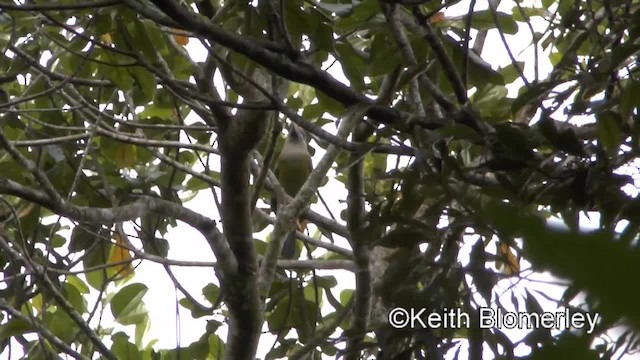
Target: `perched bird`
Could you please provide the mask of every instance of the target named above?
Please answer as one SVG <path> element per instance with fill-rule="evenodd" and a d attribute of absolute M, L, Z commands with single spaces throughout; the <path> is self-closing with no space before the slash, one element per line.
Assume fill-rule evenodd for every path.
<path fill-rule="evenodd" d="M 294 197 L 304 184 L 312 170 L 312 162 L 310 153 L 308 152 L 306 139 L 304 130 L 294 123 L 289 128 L 288 136 L 282 149 L 276 164 L 275 173 L 281 185 L 289 196 Z M 294 231 L 288 235 L 281 251 L 281 257 L 287 259 L 292 259 L 296 251 L 296 236 Z M 302 219 L 298 219 L 298 229 L 304 232 L 305 225 Z M 277 202 L 272 198 L 272 208 L 275 213 L 277 210 Z"/>

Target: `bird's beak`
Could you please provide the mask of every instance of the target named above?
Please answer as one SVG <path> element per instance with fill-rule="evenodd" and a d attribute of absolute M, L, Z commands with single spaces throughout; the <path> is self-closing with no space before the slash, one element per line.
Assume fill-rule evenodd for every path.
<path fill-rule="evenodd" d="M 294 123 L 293 122 L 289 129 L 289 132 L 291 136 L 301 139 L 305 139 L 305 133 L 303 129 L 301 127 Z"/>

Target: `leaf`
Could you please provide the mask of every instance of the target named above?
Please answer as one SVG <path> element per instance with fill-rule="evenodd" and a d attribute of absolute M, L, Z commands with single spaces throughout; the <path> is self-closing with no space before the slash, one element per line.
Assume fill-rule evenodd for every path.
<path fill-rule="evenodd" d="M 600 312 L 606 321 L 613 322 L 623 317 L 636 329 L 640 328 L 640 316 L 637 311 L 637 304 L 640 299 L 640 289 L 634 286 L 629 286 L 629 275 L 640 271 L 640 249 L 629 249 L 627 245 L 614 240 L 610 232 L 597 230 L 589 232 L 573 231 L 549 225 L 532 215 L 527 215 L 512 205 L 493 201 L 482 206 L 484 215 L 493 224 L 501 230 L 514 234 L 519 233 L 524 239 L 523 253 L 527 255 L 535 270 L 550 270 L 554 276 L 572 279 L 574 286 L 587 292 L 587 294 L 597 300 L 598 306 L 592 310 Z"/>
<path fill-rule="evenodd" d="M 335 45 L 336 57 L 340 62 L 342 68 L 351 85 L 357 90 L 361 91 L 365 88 L 364 77 L 367 69 L 367 65 L 363 59 L 357 54 L 350 43 L 342 41 L 335 42 Z M 316 106 L 319 104 L 311 104 L 306 107 L 304 112 L 311 111 L 310 107 Z M 311 118 L 319 117 L 323 113 L 320 113 L 316 116 L 312 116 Z"/>
<path fill-rule="evenodd" d="M 189 37 L 184 35 L 173 33 L 172 35 L 175 40 L 179 45 L 186 46 L 189 42 Z M 182 30 L 173 28 L 171 30 L 175 31 L 176 32 L 182 32 Z"/>
<path fill-rule="evenodd" d="M 200 318 L 206 316 L 212 315 L 212 311 L 203 311 L 203 309 L 195 304 L 188 298 L 187 299 L 186 297 L 179 300 L 179 304 L 185 308 L 191 311 L 191 316 L 194 318 Z"/>
<path fill-rule="evenodd" d="M 115 245 L 113 246 L 110 258 L 109 263 L 113 264 L 119 277 L 126 278 L 130 276 L 134 273 L 134 269 L 132 263 L 132 257 L 130 251 L 128 250 L 129 242 L 122 238 L 117 230 L 114 237 Z"/>
<path fill-rule="evenodd" d="M 142 20 L 136 19 L 137 20 L 133 23 L 133 27 L 131 35 L 135 43 L 135 49 L 140 50 L 145 57 L 154 62 L 158 60 L 158 50 L 155 48 L 156 42 L 154 42 L 148 34 L 147 28 Z"/>
<path fill-rule="evenodd" d="M 0 326 L 0 338 L 5 339 L 21 335 L 32 332 L 34 330 L 31 324 L 27 321 L 20 318 L 11 318 L 10 320 Z"/>
<path fill-rule="evenodd" d="M 89 248 L 95 241 L 99 241 L 97 234 L 98 227 L 84 224 L 79 224 L 73 228 L 70 239 L 69 246 L 69 252 L 77 252 L 85 250 Z"/>
<path fill-rule="evenodd" d="M 556 86 L 558 82 L 543 82 L 532 85 L 528 87 L 523 87 L 524 91 L 519 94 L 512 104 L 511 109 L 512 114 L 517 114 L 521 109 L 523 107 L 528 104 L 535 104 L 545 96 Z"/>
<path fill-rule="evenodd" d="M 525 62 L 516 62 L 516 64 L 512 63 L 498 70 L 502 75 L 504 79 L 505 84 L 510 84 L 520 77 L 520 72 L 518 72 L 518 68 L 522 72 L 524 72 Z"/>
<path fill-rule="evenodd" d="M 94 247 L 85 256 L 83 259 L 83 265 L 85 269 L 95 267 L 101 267 L 107 264 L 108 257 L 110 253 L 111 245 L 100 242 Z M 104 291 L 106 281 L 114 274 L 113 268 L 101 268 L 93 271 L 89 271 L 84 274 L 90 286 L 99 291 Z"/>
<path fill-rule="evenodd" d="M 345 17 L 350 15 L 353 13 L 354 5 L 352 4 L 332 4 L 328 3 L 324 2 L 316 2 L 314 5 L 323 10 L 327 11 L 331 13 L 335 13 L 339 17 Z"/>
<path fill-rule="evenodd" d="M 332 98 L 328 96 L 317 88 L 315 92 L 319 103 L 323 108 L 327 112 L 335 116 L 341 116 L 344 114 L 345 110 L 344 106 L 340 103 Z"/>
<path fill-rule="evenodd" d="M 596 113 L 597 123 L 597 127 L 598 139 L 610 155 L 613 156 L 617 155 L 618 149 L 623 139 L 623 134 L 618 124 L 619 116 L 611 111 L 606 110 Z"/>
<path fill-rule="evenodd" d="M 111 35 L 108 33 L 106 33 L 100 36 L 101 41 L 105 43 L 105 44 L 112 45 L 113 43 L 113 41 Z"/>
<path fill-rule="evenodd" d="M 511 11 L 514 20 L 518 22 L 524 22 L 529 20 L 524 17 L 523 12 L 528 18 L 537 17 L 546 17 L 551 15 L 547 9 L 543 8 L 530 7 L 518 6 L 514 6 Z"/>
<path fill-rule="evenodd" d="M 393 71 L 402 63 L 403 59 L 401 53 L 396 44 L 387 37 L 385 36 L 379 35 L 375 37 L 372 45 L 371 56 L 372 61 L 369 65 L 368 70 L 368 75 L 373 77 L 386 75 Z"/>
<path fill-rule="evenodd" d="M 128 91 L 132 89 L 133 83 L 133 79 L 125 67 L 117 66 L 111 66 L 103 64 L 98 64 L 98 72 L 105 75 L 104 76 L 106 79 L 111 81 L 120 89 L 124 91 Z M 108 63 L 119 64 L 115 58 L 110 52 L 105 55 L 98 58 Z M 97 49 L 96 52 L 98 54 L 101 52 Z"/>
<path fill-rule="evenodd" d="M 58 308 L 49 316 L 45 317 L 45 324 L 50 331 L 59 338 L 63 341 L 67 342 L 71 341 L 76 334 L 77 330 L 77 325 L 65 311 L 59 308 Z"/>
<path fill-rule="evenodd" d="M 524 130 L 516 126 L 506 123 L 502 123 L 495 126 L 497 140 L 497 144 L 502 151 L 499 155 L 507 159 L 522 161 L 526 161 L 533 160 L 534 158 L 532 146 L 530 143 L 529 137 L 525 134 Z"/>
<path fill-rule="evenodd" d="M 136 346 L 129 341 L 129 337 L 123 332 L 119 332 L 113 335 L 112 335 L 111 339 L 113 342 L 111 349 L 116 357 L 119 359 L 136 360 L 141 360 L 142 358 L 140 352 Z"/>
<path fill-rule="evenodd" d="M 480 88 L 478 92 L 473 95 L 472 100 L 476 109 L 483 115 L 487 114 L 491 114 L 496 107 L 499 102 L 507 98 L 508 91 L 506 87 L 499 85 L 488 84 L 488 85 Z"/>
<path fill-rule="evenodd" d="M 72 285 L 82 294 L 87 294 L 89 293 L 89 289 L 87 285 L 78 277 L 74 275 L 68 275 L 67 278 L 67 282 Z"/>
<path fill-rule="evenodd" d="M 485 61 L 473 51 L 469 51 L 468 74 L 470 83 L 476 85 L 485 85 L 488 83 L 496 85 L 505 85 L 504 79 L 501 73 L 493 69 L 489 63 Z M 462 65 L 466 60 L 464 50 L 461 44 L 454 38 L 447 34 L 443 39 L 444 45 L 450 49 L 452 60 L 458 69 L 462 70 Z"/>
<path fill-rule="evenodd" d="M 134 283 L 123 288 L 114 295 L 110 302 L 111 311 L 116 321 L 124 325 L 129 325 L 139 323 L 147 313 L 144 309 L 144 305 L 142 299 L 149 289 L 146 285 L 139 283 Z"/>
<path fill-rule="evenodd" d="M 480 237 L 472 247 L 469 266 L 472 269 L 471 274 L 478 291 L 488 304 L 491 300 L 492 290 L 495 285 L 494 277 L 490 274 L 488 269 L 485 268 L 486 258 L 484 240 Z"/>
<path fill-rule="evenodd" d="M 216 285 L 212 283 L 208 283 L 202 290 L 202 293 L 207 300 L 208 301 L 212 304 L 214 304 L 220 300 L 220 296 L 221 292 L 220 288 Z"/>
<path fill-rule="evenodd" d="M 497 28 L 491 9 L 477 11 L 472 14 L 471 27 L 478 30 L 488 30 Z M 510 34 L 512 35 L 517 33 L 518 29 L 517 23 L 514 19 L 512 14 L 508 14 L 501 12 L 496 12 L 496 16 L 500 30 L 506 34 Z M 469 15 L 465 15 L 461 17 L 450 19 L 457 24 L 457 27 L 463 28 L 467 25 Z"/>
<path fill-rule="evenodd" d="M 439 133 L 444 137 L 451 137 L 456 140 L 468 140 L 474 143 L 479 144 L 483 143 L 483 137 L 476 131 L 470 127 L 463 124 L 457 123 L 453 123 L 453 124 L 442 127 L 436 130 Z"/>
<path fill-rule="evenodd" d="M 520 271 L 520 263 L 509 245 L 506 241 L 500 241 L 498 246 L 497 255 L 499 259 L 496 262 L 496 267 L 504 273 L 508 275 L 517 275 Z"/>
<path fill-rule="evenodd" d="M 339 297 L 340 303 L 344 306 L 346 306 L 351 300 L 354 294 L 354 290 L 348 289 L 344 289 L 346 290 L 341 291 Z"/>
<path fill-rule="evenodd" d="M 82 314 L 87 311 L 87 302 L 78 289 L 73 285 L 69 283 L 63 284 L 62 292 L 67 301 L 72 305 L 76 311 Z"/>
<path fill-rule="evenodd" d="M 633 113 L 634 109 L 640 107 L 640 96 L 637 95 L 640 94 L 640 81 L 636 80 L 631 80 L 627 82 L 621 92 L 620 99 L 620 114 L 623 121 L 630 118 Z"/>
<path fill-rule="evenodd" d="M 341 33 L 344 32 L 349 32 L 357 28 L 364 26 L 369 22 L 370 22 L 372 17 L 380 13 L 380 8 L 376 1 L 369 0 L 365 0 L 357 4 L 353 9 L 353 11 L 344 17 L 337 20 L 334 25 L 334 31 Z"/>
<path fill-rule="evenodd" d="M 221 338 L 216 335 L 211 333 L 208 338 L 209 349 L 209 353 L 210 357 L 206 358 L 213 360 L 224 359 L 225 345 Z"/>
<path fill-rule="evenodd" d="M 136 86 L 133 89 L 132 97 L 135 105 L 145 105 L 149 103 L 154 98 L 157 88 L 157 84 L 155 76 L 150 72 L 142 67 L 134 67 L 130 69 L 131 76 L 135 79 Z"/>
<path fill-rule="evenodd" d="M 119 143 L 115 150 L 115 162 L 117 166 L 121 169 L 129 168 L 133 166 L 136 162 L 137 149 L 135 145 L 124 143 Z"/>

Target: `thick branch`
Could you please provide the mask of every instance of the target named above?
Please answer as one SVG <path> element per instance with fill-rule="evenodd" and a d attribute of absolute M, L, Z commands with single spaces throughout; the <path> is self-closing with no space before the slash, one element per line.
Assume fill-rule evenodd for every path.
<path fill-rule="evenodd" d="M 351 235 L 351 243 L 353 250 L 356 267 L 356 288 L 354 313 L 351 336 L 347 344 L 345 359 L 356 360 L 360 358 L 360 351 L 368 326 L 371 309 L 371 298 L 372 292 L 371 283 L 370 258 L 368 244 L 368 239 L 363 238 L 363 221 L 365 216 L 364 159 L 357 154 L 351 154 L 349 163 L 355 163 L 349 169 L 347 187 L 348 192 L 347 203 L 347 218 L 348 228 Z M 353 138 L 357 141 L 362 141 L 371 135 L 373 129 L 363 122 L 355 129 Z"/>
<path fill-rule="evenodd" d="M 0 178 L 0 194 L 7 194 L 16 196 L 43 206 L 60 215 L 76 221 L 99 223 L 116 223 L 134 220 L 152 213 L 175 218 L 188 224 L 203 234 L 215 254 L 222 271 L 225 277 L 233 275 L 237 266 L 236 260 L 223 236 L 218 230 L 214 221 L 184 207 L 163 199 L 148 197 L 142 197 L 134 203 L 113 208 L 96 208 L 73 205 L 63 200 L 55 201 L 42 191 L 29 188 L 8 179 Z"/>
<path fill-rule="evenodd" d="M 295 62 L 277 53 L 268 50 L 261 46 L 255 41 L 234 33 L 228 32 L 204 17 L 191 12 L 185 7 L 172 0 L 153 0 L 152 2 L 166 14 L 186 29 L 194 33 L 246 56 L 276 74 L 289 80 L 306 84 L 314 87 L 329 95 L 347 106 L 351 106 L 359 103 L 372 104 L 373 100 L 355 92 L 348 86 L 340 82 L 327 73 L 304 62 Z M 372 106 L 367 110 L 367 115 L 382 123 L 392 123 L 400 120 L 400 112 L 385 106 Z M 132 1 L 127 1 L 127 5 L 131 6 L 135 11 L 139 6 L 131 5 Z M 147 11 L 143 15 L 148 16 Z"/>

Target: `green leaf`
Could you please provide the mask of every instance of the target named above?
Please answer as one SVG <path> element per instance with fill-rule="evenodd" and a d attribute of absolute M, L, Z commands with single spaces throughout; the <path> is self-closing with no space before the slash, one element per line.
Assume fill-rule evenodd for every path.
<path fill-rule="evenodd" d="M 114 295 L 110 302 L 111 310 L 114 317 L 117 321 L 123 324 L 135 324 L 142 320 L 142 315 L 146 315 L 146 311 L 144 311 L 142 299 L 148 290 L 146 285 L 139 283 L 134 283 L 123 288 Z"/>
<path fill-rule="evenodd" d="M 209 350 L 209 357 L 206 359 L 216 360 L 225 358 L 224 357 L 225 345 L 221 338 L 214 334 L 210 334 L 208 338 Z"/>
<path fill-rule="evenodd" d="M 31 324 L 27 321 L 19 318 L 13 318 L 4 324 L 0 325 L 0 338 L 5 339 L 29 333 L 33 331 Z"/>
<path fill-rule="evenodd" d="M 497 28 L 491 9 L 484 10 L 473 12 L 471 23 L 472 28 L 479 30 L 485 30 L 496 29 Z M 501 12 L 496 12 L 496 17 L 501 30 L 506 34 L 510 34 L 512 35 L 517 33 L 518 29 L 517 23 L 514 19 L 512 14 L 508 14 Z M 451 19 L 457 27 L 464 28 L 467 24 L 469 15 L 465 15 L 461 17 Z"/>
<path fill-rule="evenodd" d="M 67 282 L 72 285 L 77 289 L 80 294 L 88 294 L 89 292 L 89 287 L 78 277 L 74 275 L 68 275 L 67 278 Z"/>
<path fill-rule="evenodd" d="M 94 247 L 86 255 L 83 260 L 83 264 L 84 268 L 99 267 L 104 266 L 108 261 L 111 249 L 111 245 L 108 245 L 103 242 L 101 242 Z M 91 271 L 85 273 L 85 276 L 90 286 L 99 291 L 104 291 L 106 281 L 114 275 L 113 267 L 105 269 L 103 268 Z"/>
<path fill-rule="evenodd" d="M 141 354 L 137 347 L 129 341 L 129 337 L 123 332 L 119 332 L 111 336 L 113 343 L 111 349 L 118 359 L 137 360 L 141 360 L 142 358 Z"/>
<path fill-rule="evenodd" d="M 619 126 L 619 115 L 611 111 L 606 110 L 596 113 L 598 139 L 610 155 L 617 155 L 618 149 L 623 139 L 623 134 Z"/>
<path fill-rule="evenodd" d="M 376 35 L 372 44 L 371 57 L 372 61 L 369 66 L 368 75 L 372 77 L 382 76 L 391 73 L 402 62 L 403 58 L 395 42 L 385 35 Z"/>
<path fill-rule="evenodd" d="M 365 87 L 364 79 L 366 70 L 368 66 L 364 60 L 355 51 L 350 43 L 341 41 L 335 42 L 336 57 L 339 61 L 345 75 L 349 81 L 351 86 L 358 91 L 362 91 Z M 311 106 L 314 106 L 313 104 L 306 107 L 305 110 Z M 317 115 L 316 118 L 322 114 Z"/>
<path fill-rule="evenodd" d="M 530 104 L 535 104 L 545 96 L 557 85 L 557 82 L 543 82 L 535 84 L 528 87 L 524 87 L 523 90 L 514 101 L 512 104 L 511 109 L 512 114 L 517 114 L 525 105 Z"/>
<path fill-rule="evenodd" d="M 212 315 L 212 311 L 203 311 L 203 309 L 197 305 L 192 302 L 189 298 L 183 298 L 179 300 L 179 304 L 185 308 L 191 311 L 191 316 L 194 318 L 200 318 L 206 316 Z"/>
<path fill-rule="evenodd" d="M 135 105 L 143 105 L 148 103 L 154 98 L 156 91 L 157 84 L 155 76 L 150 72 L 146 69 L 142 67 L 133 67 L 129 69 L 130 74 L 135 80 L 136 85 L 133 89 L 132 96 Z"/>
<path fill-rule="evenodd" d="M 518 69 L 523 72 L 525 67 L 525 62 L 515 62 L 517 63 L 512 63 L 498 70 L 502 75 L 504 79 L 505 84 L 510 84 L 520 77 L 520 72 L 519 74 Z"/>
<path fill-rule="evenodd" d="M 496 104 L 507 96 L 508 92 L 507 88 L 501 85 L 496 85 L 488 84 L 487 86 L 483 86 L 472 96 L 472 100 L 476 109 L 482 113 L 489 113 L 495 108 Z"/>
<path fill-rule="evenodd" d="M 315 119 L 321 116 L 325 113 L 325 109 L 323 105 L 319 103 L 314 103 L 316 104 L 311 104 L 306 106 L 303 111 L 303 117 L 308 120 Z"/>
<path fill-rule="evenodd" d="M 623 121 L 630 118 L 633 113 L 634 109 L 640 107 L 640 96 L 637 95 L 640 94 L 640 81 L 636 80 L 629 80 L 622 89 L 620 97 L 620 114 Z"/>
<path fill-rule="evenodd" d="M 346 306 L 354 295 L 354 290 L 348 289 L 344 289 L 346 290 L 341 291 L 339 298 L 340 302 L 343 306 Z"/>
<path fill-rule="evenodd" d="M 324 2 L 318 2 L 314 4 L 317 6 L 317 7 L 330 13 L 335 13 L 339 17 L 345 17 L 349 16 L 353 13 L 354 5 L 352 4 L 332 4 Z"/>
<path fill-rule="evenodd" d="M 94 242 L 99 241 L 97 237 L 97 232 L 98 228 L 96 226 L 92 226 L 85 224 L 79 224 L 73 228 L 70 239 L 69 246 L 69 252 L 77 252 L 88 249 Z"/>
<path fill-rule="evenodd" d="M 62 293 L 68 302 L 73 306 L 75 310 L 81 314 L 85 313 L 87 310 L 87 302 L 78 289 L 73 285 L 69 283 L 64 283 L 62 289 Z"/>
<path fill-rule="evenodd" d="M 202 290 L 202 293 L 207 300 L 208 301 L 212 304 L 214 304 L 218 301 L 220 300 L 220 296 L 221 292 L 220 288 L 216 285 L 212 283 L 208 283 Z"/>
<path fill-rule="evenodd" d="M 147 28 L 143 22 L 138 19 L 133 23 L 132 36 L 135 44 L 134 48 L 141 51 L 143 55 L 147 58 L 147 60 L 153 63 L 158 59 L 158 49 L 155 47 L 163 42 L 154 42 L 148 34 L 147 32 Z"/>
<path fill-rule="evenodd" d="M 119 143 L 115 150 L 115 162 L 117 166 L 121 169 L 127 168 L 131 168 L 137 161 L 137 149 L 135 145 L 124 143 Z"/>
<path fill-rule="evenodd" d="M 533 150 L 529 138 L 523 129 L 506 123 L 502 123 L 495 126 L 497 140 L 497 144 L 504 150 L 500 155 L 513 160 L 517 160 L 528 161 L 534 159 Z"/>
<path fill-rule="evenodd" d="M 69 342 L 75 336 L 78 329 L 77 325 L 66 312 L 60 309 L 56 309 L 54 313 L 49 315 L 50 316 L 45 317 L 45 323 L 49 330 L 56 336 L 65 342 Z"/>
<path fill-rule="evenodd" d="M 150 319 L 149 317 L 145 317 L 142 319 L 144 320 L 139 323 L 135 325 L 135 345 L 139 348 L 141 348 L 143 338 L 144 338 L 150 327 Z"/>
<path fill-rule="evenodd" d="M 514 6 L 511 11 L 513 15 L 513 20 L 519 22 L 523 22 L 528 21 L 524 16 L 525 14 L 528 18 L 537 17 L 546 17 L 550 16 L 550 12 L 544 8 L 529 7 L 519 6 Z"/>
<path fill-rule="evenodd" d="M 316 89 L 316 96 L 320 105 L 322 106 L 325 111 L 335 116 L 341 116 L 345 113 L 345 109 L 343 105 L 337 101 L 332 98 L 328 96 L 320 90 Z"/>
<path fill-rule="evenodd" d="M 478 143 L 479 144 L 483 142 L 483 137 L 476 131 L 470 127 L 463 124 L 455 123 L 450 125 L 444 126 L 436 131 L 444 137 L 450 137 L 456 140 L 468 140 L 474 143 Z"/>
<path fill-rule="evenodd" d="M 504 79 L 501 73 L 493 69 L 491 65 L 472 51 L 469 51 L 468 74 L 470 84 L 479 85 L 484 85 L 488 83 L 496 85 L 505 85 Z M 449 35 L 443 37 L 443 44 L 450 49 L 452 60 L 460 72 L 462 65 L 466 60 L 464 50 L 461 44 L 455 39 Z"/>
<path fill-rule="evenodd" d="M 348 32 L 360 27 L 365 26 L 369 21 L 370 23 L 372 17 L 380 13 L 380 9 L 376 1 L 372 0 L 364 0 L 355 6 L 352 13 L 348 16 L 337 20 L 334 25 L 334 31 L 339 32 Z"/>

